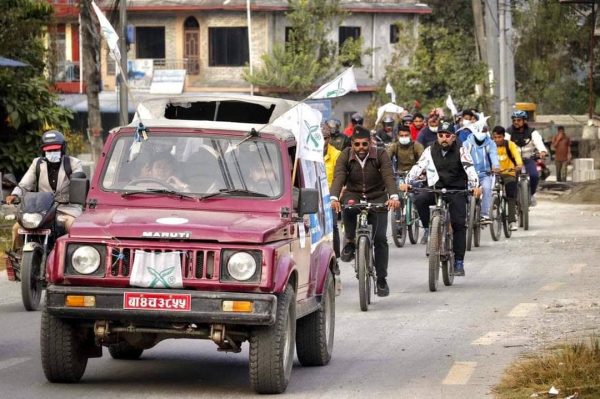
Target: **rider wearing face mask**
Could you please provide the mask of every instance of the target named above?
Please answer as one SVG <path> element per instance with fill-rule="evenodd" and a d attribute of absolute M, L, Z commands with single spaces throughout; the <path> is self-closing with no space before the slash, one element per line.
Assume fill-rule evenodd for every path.
<path fill-rule="evenodd" d="M 493 185 L 492 187 L 493 179 L 492 172 L 498 173 L 500 169 L 496 143 L 491 139 L 486 131 L 480 131 L 475 129 L 462 145 L 469 151 L 483 191 L 481 207 L 481 218 L 484 223 L 490 220 L 489 216 Z"/>
<path fill-rule="evenodd" d="M 410 129 L 408 126 L 400 125 L 398 131 L 398 141 L 391 144 L 387 151 L 391 159 L 395 161 L 395 169 L 397 173 L 404 173 L 409 171 L 413 165 L 417 162 L 424 150 L 424 148 L 420 143 L 412 141 L 411 136 Z"/>
<path fill-rule="evenodd" d="M 477 121 L 478 117 L 474 111 L 470 109 L 468 109 L 461 112 L 460 128 L 457 131 L 457 137 L 459 142 L 462 143 L 466 142 L 467 139 L 472 133 L 471 125 Z"/>
<path fill-rule="evenodd" d="M 80 205 L 69 204 L 70 174 L 83 171 L 80 160 L 66 155 L 66 140 L 61 132 L 54 130 L 43 133 L 41 148 L 42 156 L 35 158 L 18 185 L 6 199 L 7 204 L 12 204 L 17 197 L 22 198 L 26 192 L 50 192 L 54 193 L 56 201 L 60 204 L 57 209 L 57 220 L 64 225 L 67 233 L 77 216 L 81 215 L 82 209 Z M 18 234 L 19 224 L 15 223 L 12 230 L 12 250 L 18 252 L 22 245 L 22 240 Z"/>

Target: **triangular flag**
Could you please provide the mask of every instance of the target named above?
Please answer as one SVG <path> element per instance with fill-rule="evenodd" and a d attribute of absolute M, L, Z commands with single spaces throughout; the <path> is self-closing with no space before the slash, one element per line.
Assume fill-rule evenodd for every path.
<path fill-rule="evenodd" d="M 351 91 L 358 91 L 355 77 L 353 71 L 353 67 L 350 67 L 343 72 L 330 82 L 326 83 L 308 97 L 310 99 L 322 99 L 338 97 L 342 96 Z"/>
<path fill-rule="evenodd" d="M 449 94 L 446 100 L 446 104 L 447 108 L 451 111 L 452 115 L 452 116 L 456 116 L 458 113 L 458 111 L 455 105 L 454 104 L 450 94 Z"/>
<path fill-rule="evenodd" d="M 396 102 L 396 94 L 393 88 L 389 82 L 386 85 L 385 92 L 386 94 L 390 94 L 391 98 L 391 102 L 395 104 Z"/>

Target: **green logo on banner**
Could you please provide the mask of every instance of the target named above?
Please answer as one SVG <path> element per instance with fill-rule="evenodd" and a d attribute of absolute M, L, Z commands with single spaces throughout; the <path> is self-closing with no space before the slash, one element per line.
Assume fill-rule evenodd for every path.
<path fill-rule="evenodd" d="M 319 142 L 319 138 L 318 133 L 319 125 L 312 125 L 312 126 L 306 121 L 304 121 L 304 123 L 308 132 L 306 143 L 312 142 L 315 148 L 318 146 Z"/>
<path fill-rule="evenodd" d="M 327 98 L 332 97 L 337 97 L 345 95 L 347 91 L 343 88 L 343 78 L 340 78 L 337 89 L 332 90 L 327 92 L 326 95 Z"/>
<path fill-rule="evenodd" d="M 174 282 L 176 280 L 172 277 L 168 277 L 174 272 L 175 268 L 174 266 L 169 268 L 165 269 L 161 272 L 159 272 L 155 269 L 151 267 L 146 268 L 154 277 L 149 286 L 151 288 L 155 288 L 158 283 L 162 283 L 165 288 L 172 288 L 167 280 Z"/>

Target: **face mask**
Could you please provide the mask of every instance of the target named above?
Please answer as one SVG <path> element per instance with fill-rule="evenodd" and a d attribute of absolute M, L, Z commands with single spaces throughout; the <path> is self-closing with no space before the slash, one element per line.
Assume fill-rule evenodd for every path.
<path fill-rule="evenodd" d="M 45 154 L 45 158 L 51 163 L 56 163 L 60 162 L 61 156 L 61 152 L 60 150 L 58 151 L 46 151 Z"/>
<path fill-rule="evenodd" d="M 438 127 L 437 126 L 433 127 L 430 126 L 429 128 L 433 133 L 434 131 L 434 133 L 438 131 Z"/>
<path fill-rule="evenodd" d="M 487 133 L 483 132 L 479 133 L 473 133 L 475 137 L 478 141 L 483 141 L 487 137 Z"/>
<path fill-rule="evenodd" d="M 403 145 L 406 145 L 410 143 L 411 138 L 409 137 L 399 137 L 399 143 Z"/>
<path fill-rule="evenodd" d="M 461 122 L 461 125 L 464 127 L 471 125 L 471 121 L 469 120 L 464 120 L 464 118 Z"/>

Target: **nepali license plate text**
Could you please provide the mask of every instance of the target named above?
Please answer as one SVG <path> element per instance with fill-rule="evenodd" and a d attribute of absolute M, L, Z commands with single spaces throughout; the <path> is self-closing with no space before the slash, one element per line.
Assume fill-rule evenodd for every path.
<path fill-rule="evenodd" d="M 136 292 L 125 292 L 124 297 L 123 308 L 131 310 L 145 310 L 168 311 L 191 311 L 191 296 L 188 294 L 176 294 Z"/>

